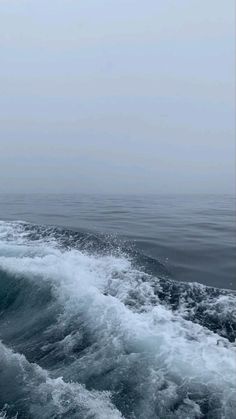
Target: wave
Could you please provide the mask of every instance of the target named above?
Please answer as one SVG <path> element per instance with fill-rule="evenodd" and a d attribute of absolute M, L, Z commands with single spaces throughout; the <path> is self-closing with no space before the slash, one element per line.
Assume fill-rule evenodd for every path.
<path fill-rule="evenodd" d="M 114 418 L 118 417 L 133 418 L 233 418 L 236 407 L 235 390 L 236 356 L 235 334 L 236 326 L 235 305 L 236 297 L 233 292 L 211 288 L 198 284 L 183 283 L 174 281 L 159 262 L 144 256 L 130 244 L 113 237 L 17 222 L 0 222 L 0 336 L 3 342 L 0 347 L 2 365 L 0 407 L 5 414 L 14 416 L 18 411 L 18 418 L 38 418 L 40 409 L 42 417 Z M 14 382 L 12 375 L 19 371 L 20 382 Z M 9 389 L 5 390 L 5 381 Z"/>
<path fill-rule="evenodd" d="M 77 383 L 65 383 L 61 377 L 53 379 L 49 377 L 48 372 L 44 370 L 36 364 L 32 364 L 28 362 L 24 355 L 14 352 L 0 342 L 0 363 L 3 374 L 2 378 L 6 380 L 11 387 L 11 393 L 9 396 L 9 390 L 3 382 L 1 386 L 1 397 L 7 400 L 3 408 L 2 415 L 11 414 L 12 407 L 17 410 L 16 417 L 22 417 L 26 418 L 31 417 L 37 418 L 68 417 L 73 418 L 82 417 L 87 419 L 93 417 L 110 419 L 112 416 L 116 419 L 122 419 L 121 414 L 111 405 L 109 392 L 102 392 L 88 391 L 81 385 Z M 27 405 L 24 400 L 28 401 Z"/>

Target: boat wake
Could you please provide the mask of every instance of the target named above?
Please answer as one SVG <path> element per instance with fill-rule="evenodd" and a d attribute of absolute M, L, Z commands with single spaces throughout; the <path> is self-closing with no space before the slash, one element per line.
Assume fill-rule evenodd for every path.
<path fill-rule="evenodd" d="M 235 343 L 236 323 L 235 305 L 236 297 L 233 292 L 211 288 L 199 284 L 177 282 L 170 278 L 161 264 L 144 256 L 133 247 L 110 237 L 18 222 L 0 222 L 0 418 L 95 418 L 180 419 L 185 418 L 234 419 L 236 409 L 236 347 Z"/>

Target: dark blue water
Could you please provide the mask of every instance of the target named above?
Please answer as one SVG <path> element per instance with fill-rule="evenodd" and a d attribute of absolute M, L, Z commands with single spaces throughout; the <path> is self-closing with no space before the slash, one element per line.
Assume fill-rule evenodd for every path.
<path fill-rule="evenodd" d="M 72 195 L 20 195 L 0 195 L 0 418 L 44 419 L 114 419 L 118 418 L 137 419 L 198 419 L 234 419 L 236 408 L 236 349 L 235 240 L 235 200 L 233 196 L 104 196 Z"/>

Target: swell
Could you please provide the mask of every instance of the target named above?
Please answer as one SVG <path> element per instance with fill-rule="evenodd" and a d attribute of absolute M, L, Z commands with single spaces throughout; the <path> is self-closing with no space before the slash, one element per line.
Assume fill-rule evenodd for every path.
<path fill-rule="evenodd" d="M 7 379 L 12 392 L 3 390 L 0 409 L 6 403 L 13 407 L 9 411 L 13 416 L 17 412 L 24 417 L 37 418 L 38 406 L 31 408 L 31 399 L 43 396 L 42 407 L 45 417 L 74 417 L 106 417 L 82 408 L 76 401 L 82 387 L 88 396 L 96 392 L 95 400 L 105 397 L 106 401 L 101 410 L 111 409 L 108 417 L 119 417 L 118 410 L 127 418 L 195 418 L 233 418 L 235 406 L 235 320 L 234 316 L 235 296 L 229 292 L 194 284 L 178 283 L 169 278 L 161 265 L 157 261 L 154 269 L 159 275 L 154 275 L 147 269 L 156 262 L 152 260 L 145 271 L 146 258 L 142 258 L 133 247 L 112 238 L 22 223 L 2 223 L 0 255 L 1 304 L 0 331 L 3 342 L 15 350 L 17 355 L 4 345 L 0 348 L 3 355 L 2 368 L 8 372 L 0 378 L 3 384 Z M 63 396 L 63 403 L 72 403 L 73 410 L 52 410 L 61 408 L 60 396 L 56 407 L 45 395 L 44 386 L 34 384 L 36 379 L 26 374 L 25 370 L 32 370 L 31 363 L 36 363 L 48 376 L 43 382 L 57 383 L 63 375 L 62 389 L 72 386 L 73 390 Z M 24 360 L 23 379 L 16 390 L 11 379 L 8 358 Z M 108 389 L 111 393 L 109 402 L 107 398 Z"/>
<path fill-rule="evenodd" d="M 20 352 L 24 352 L 29 360 L 36 361 L 42 358 L 46 354 L 42 350 L 42 342 L 46 343 L 47 340 L 45 332 L 52 324 L 56 322 L 59 314 L 62 309 L 58 304 L 53 296 L 49 285 L 45 283 L 32 283 L 23 275 L 17 278 L 13 275 L 0 270 L 0 279 L 1 283 L 0 292 L 0 335 L 2 340 L 7 344 L 11 345 Z M 49 340 L 54 339 L 53 336 L 48 337 Z"/>

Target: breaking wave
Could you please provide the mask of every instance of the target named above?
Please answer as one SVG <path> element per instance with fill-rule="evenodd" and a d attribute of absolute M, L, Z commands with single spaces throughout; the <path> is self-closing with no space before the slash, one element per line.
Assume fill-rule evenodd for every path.
<path fill-rule="evenodd" d="M 96 418 L 179 419 L 186 418 L 233 419 L 236 411 L 236 347 L 235 343 L 236 323 L 235 305 L 236 297 L 233 292 L 208 287 L 195 283 L 183 283 L 172 280 L 161 264 L 142 255 L 130 244 L 111 237 L 19 222 L 0 222 L 0 418 Z"/>

